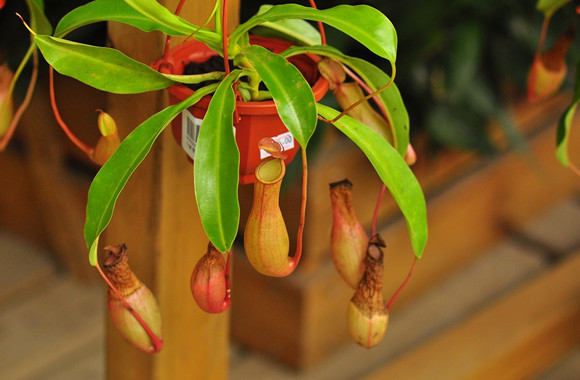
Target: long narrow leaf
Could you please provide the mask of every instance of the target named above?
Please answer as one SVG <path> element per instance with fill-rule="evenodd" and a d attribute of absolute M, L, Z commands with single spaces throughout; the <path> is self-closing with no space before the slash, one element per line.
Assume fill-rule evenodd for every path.
<path fill-rule="evenodd" d="M 235 106 L 235 96 L 232 85 L 239 75 L 239 71 L 235 70 L 222 81 L 212 98 L 199 132 L 194 163 L 194 174 L 195 194 L 202 224 L 207 235 L 216 248 L 222 252 L 230 250 L 238 230 L 240 214 L 238 198 L 239 164 L 239 153 L 235 139 L 233 128 L 233 114 Z"/>
<path fill-rule="evenodd" d="M 383 87 L 389 82 L 390 78 L 385 72 L 373 64 L 358 58 L 345 55 L 338 50 L 329 46 L 313 46 L 309 47 L 292 47 L 280 54 L 285 57 L 306 53 L 311 53 L 335 59 L 343 63 L 349 67 L 368 85 L 371 90 L 377 90 Z M 410 123 L 408 114 L 400 93 L 395 83 L 392 83 L 389 88 L 381 92 L 378 96 L 387 113 L 388 121 L 393 133 L 394 145 L 401 155 L 405 156 L 409 141 Z"/>
<path fill-rule="evenodd" d="M 87 204 L 87 210 L 84 231 L 85 239 L 89 252 L 89 260 L 92 266 L 96 265 L 98 238 L 110 222 L 115 205 L 119 195 L 132 174 L 148 153 L 157 137 L 176 115 L 197 102 L 201 97 L 210 93 L 217 86 L 213 85 L 198 90 L 192 96 L 177 104 L 169 107 L 152 116 L 136 128 L 121 144 L 116 151 L 102 167 L 94 178 L 89 190 Z"/>
<path fill-rule="evenodd" d="M 176 31 L 171 34 L 190 35 L 195 33 L 195 38 L 207 44 L 216 51 L 220 51 L 221 47 L 221 36 L 215 32 L 204 28 L 200 28 L 192 24 L 180 17 L 174 14 L 155 0 L 123 0 L 129 5 L 148 19 L 166 28 Z"/>
<path fill-rule="evenodd" d="M 182 26 L 178 31 L 172 27 L 159 23 L 153 21 L 136 10 L 124 1 L 116 0 L 96 0 L 78 7 L 62 17 L 57 26 L 55 32 L 55 36 L 62 37 L 74 30 L 83 26 L 98 22 L 107 21 L 115 21 L 130 25 L 147 32 L 157 30 L 170 35 L 187 35 Z M 191 26 L 192 30 L 195 27 Z"/>
<path fill-rule="evenodd" d="M 317 115 L 314 96 L 308 83 L 298 69 L 282 57 L 260 46 L 252 45 L 243 50 L 243 53 L 252 64 L 269 90 L 276 105 L 279 115 L 286 126 L 302 147 L 306 146 L 316 127 Z"/>
<path fill-rule="evenodd" d="M 283 39 L 301 45 L 321 45 L 321 36 L 318 30 L 313 25 L 306 21 L 301 19 L 283 19 L 275 22 L 265 22 L 253 28 L 250 33 L 263 36 Z M 258 14 L 262 14 L 271 9 L 273 5 L 265 4 L 259 8 Z"/>
<path fill-rule="evenodd" d="M 183 75 L 173 74 L 169 74 L 161 73 L 166 77 L 171 80 L 179 83 L 188 84 L 197 84 L 201 83 L 205 81 L 214 80 L 220 80 L 224 78 L 225 74 L 224 72 L 209 72 L 202 74 Z"/>
<path fill-rule="evenodd" d="M 579 60 L 577 67 L 575 90 L 574 96 L 570 105 L 562 115 L 559 121 L 557 131 L 557 142 L 556 157 L 564 167 L 569 167 L 569 158 L 568 149 L 571 126 L 576 112 L 577 107 L 580 102 L 580 70 L 580 62 Z"/>
<path fill-rule="evenodd" d="M 38 33 L 44 33 L 48 34 L 52 33 L 52 27 L 50 23 L 47 19 L 44 13 L 44 4 L 42 0 L 26 0 L 26 4 L 28 8 L 30 20 L 29 23 L 31 28 Z M 29 62 L 31 57 L 36 53 L 36 47 L 32 38 L 25 54 L 22 58 L 15 73 L 13 79 L 8 87 L 7 92 L 2 95 L 7 99 L 11 99 L 16 88 L 16 84 L 26 66 Z M 6 102 L 0 102 L 0 115 L 6 115 L 6 109 L 11 105 Z M 29 84 L 34 87 L 33 83 Z"/>
<path fill-rule="evenodd" d="M 394 82 L 387 89 L 381 92 L 378 96 L 388 115 L 388 121 L 392 129 L 395 147 L 403 157 L 405 156 L 409 142 L 410 125 L 409 116 L 398 88 Z M 390 77 L 380 69 L 374 65 L 364 60 L 353 57 L 347 57 L 342 61 L 353 70 L 362 80 L 366 82 L 370 89 L 374 91 L 379 89 L 386 85 L 389 81 Z"/>
<path fill-rule="evenodd" d="M 114 93 L 125 94 L 139 93 L 162 89 L 174 84 L 174 82 L 150 67 L 132 59 L 115 49 L 82 44 L 44 35 L 35 35 L 34 40 L 45 58 L 51 66 L 60 73 L 72 77 L 97 89 Z"/>
<path fill-rule="evenodd" d="M 396 61 L 397 37 L 395 28 L 387 17 L 376 9 L 366 5 L 341 5 L 324 10 L 320 10 L 295 4 L 274 5 L 269 11 L 254 16 L 236 29 L 231 36 L 232 43 L 236 43 L 242 35 L 253 27 L 265 22 L 274 22 L 286 19 L 300 19 L 323 22 L 345 33 L 364 45 L 375 54 L 392 62 Z"/>
<path fill-rule="evenodd" d="M 406 219 L 409 233 L 415 256 L 420 259 L 427 240 L 427 224 L 425 199 L 420 186 L 414 175 L 401 156 L 387 141 L 383 139 L 373 130 L 361 123 L 347 116 L 346 115 L 333 124 L 356 144 L 363 151 L 394 198 Z M 321 116 L 327 119 L 332 119 L 339 115 L 338 111 L 318 103 L 318 111 Z"/>
<path fill-rule="evenodd" d="M 571 104 L 561 116 L 558 124 L 557 133 L 557 142 L 556 157 L 561 164 L 565 167 L 569 167 L 569 155 L 568 151 L 570 130 L 576 111 L 578 104 L 578 99 Z"/>
<path fill-rule="evenodd" d="M 543 12 L 544 13 L 546 17 L 551 17 L 552 14 L 567 3 L 571 1 L 569 0 L 538 0 L 536 4 L 536 9 Z"/>
<path fill-rule="evenodd" d="M 32 1 L 39 7 L 37 8 L 43 12 L 44 12 L 44 1 L 42 0 L 30 0 Z"/>
<path fill-rule="evenodd" d="M 49 21 L 44 13 L 44 6 L 43 2 L 36 0 L 26 0 L 27 5 L 30 13 L 30 25 L 33 30 L 39 34 L 52 34 L 52 27 Z"/>

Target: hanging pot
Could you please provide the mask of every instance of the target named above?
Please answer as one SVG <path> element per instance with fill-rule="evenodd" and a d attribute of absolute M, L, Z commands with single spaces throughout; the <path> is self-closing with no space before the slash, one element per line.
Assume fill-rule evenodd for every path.
<path fill-rule="evenodd" d="M 268 154 L 258 148 L 258 142 L 265 137 L 269 137 L 281 143 L 287 156 L 285 161 L 288 165 L 296 154 L 299 146 L 278 115 L 274 101 L 270 100 L 258 102 L 250 102 L 236 101 L 236 107 L 240 117 L 235 126 L 235 136 L 240 154 L 240 184 L 254 183 L 255 178 L 254 173 L 256 167 Z M 197 103 L 177 116 L 172 123 L 172 131 L 175 138 L 192 160 L 194 159 L 198 132 L 212 96 L 205 96 Z M 201 63 L 219 54 L 198 41 L 190 41 L 179 45 L 170 50 L 168 57 L 156 62 L 153 67 L 160 67 L 165 72 L 173 74 L 183 74 L 185 66 L 191 62 Z M 313 55 L 297 55 L 288 60 L 297 67 L 311 86 L 316 100 L 320 100 L 328 90 L 328 82 L 319 75 L 316 63 L 320 59 Z M 275 53 L 279 53 L 293 45 L 289 42 L 277 39 L 254 36 L 250 36 L 251 43 L 260 45 Z M 174 104 L 183 100 L 193 94 L 193 90 L 183 84 L 177 84 L 168 88 L 170 104 Z"/>

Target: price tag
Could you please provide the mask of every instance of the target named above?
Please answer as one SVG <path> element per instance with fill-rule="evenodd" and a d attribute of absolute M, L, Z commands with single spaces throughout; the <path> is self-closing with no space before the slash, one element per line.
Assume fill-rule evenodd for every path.
<path fill-rule="evenodd" d="M 182 113 L 182 136 L 181 143 L 182 147 L 192 160 L 194 159 L 199 132 L 203 119 L 197 118 L 186 109 Z"/>
<path fill-rule="evenodd" d="M 195 158 L 195 155 L 199 132 L 203 119 L 197 118 L 186 109 L 182 113 L 182 138 L 181 143 L 182 147 L 192 160 Z M 236 130 L 234 126 L 234 135 L 235 137 Z"/>

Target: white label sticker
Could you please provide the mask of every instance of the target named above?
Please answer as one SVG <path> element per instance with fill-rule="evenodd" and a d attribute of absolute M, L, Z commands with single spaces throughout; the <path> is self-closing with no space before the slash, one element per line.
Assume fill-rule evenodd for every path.
<path fill-rule="evenodd" d="M 195 155 L 199 132 L 203 119 L 197 118 L 186 109 L 182 113 L 182 139 L 181 143 L 182 147 L 192 160 L 195 158 Z M 236 129 L 237 128 L 233 127 L 235 137 Z"/>
<path fill-rule="evenodd" d="M 193 116 L 187 109 L 182 112 L 182 138 L 181 143 L 182 147 L 192 160 L 193 158 L 194 160 L 199 131 L 202 123 L 202 119 L 197 118 Z"/>
<path fill-rule="evenodd" d="M 294 144 L 294 139 L 293 135 L 289 132 L 288 132 L 272 137 L 271 138 L 279 143 L 280 143 L 283 148 L 283 151 L 287 151 L 293 149 L 295 145 Z M 260 158 L 263 159 L 271 155 L 271 154 L 262 149 L 260 149 Z"/>

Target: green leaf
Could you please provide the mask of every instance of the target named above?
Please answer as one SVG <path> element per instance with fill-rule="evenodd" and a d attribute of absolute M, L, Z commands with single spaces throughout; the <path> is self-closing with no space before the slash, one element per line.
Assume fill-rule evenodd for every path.
<path fill-rule="evenodd" d="M 544 13 L 545 17 L 551 17 L 552 14 L 561 7 L 571 1 L 569 0 L 539 0 L 536 4 L 536 9 Z"/>
<path fill-rule="evenodd" d="M 98 238 L 110 222 L 115 205 L 119 195 L 132 174 L 149 152 L 155 140 L 176 115 L 194 104 L 205 95 L 210 94 L 217 86 L 213 85 L 198 90 L 190 97 L 179 103 L 163 110 L 154 115 L 141 124 L 128 136 L 123 141 L 115 152 L 101 168 L 95 177 L 89 189 L 84 232 L 86 244 L 89 249 L 89 262 L 94 266 L 97 261 L 97 250 Z"/>
<path fill-rule="evenodd" d="M 30 26 L 35 33 L 42 34 L 52 34 L 52 27 L 45 14 L 44 13 L 44 6 L 42 1 L 36 0 L 26 0 L 27 5 L 30 13 Z"/>
<path fill-rule="evenodd" d="M 175 83 L 150 67 L 132 59 L 115 49 L 82 44 L 44 35 L 35 35 L 34 40 L 45 58 L 51 66 L 60 73 L 69 76 L 100 90 L 122 94 L 140 93 L 162 89 Z"/>
<path fill-rule="evenodd" d="M 232 43 L 236 43 L 243 34 L 254 27 L 265 22 L 274 22 L 286 19 L 300 19 L 323 22 L 345 33 L 364 45 L 375 54 L 392 62 L 396 62 L 397 37 L 395 28 L 387 17 L 376 9 L 366 5 L 341 5 L 328 9 L 320 10 L 295 4 L 274 5 L 269 11 L 254 16 L 237 28 L 230 36 Z"/>
<path fill-rule="evenodd" d="M 317 115 L 314 96 L 308 83 L 298 69 L 282 57 L 260 46 L 253 45 L 243 49 L 242 53 L 251 63 L 270 92 L 276 105 L 279 116 L 301 146 L 305 148 L 316 127 Z"/>
<path fill-rule="evenodd" d="M 26 4 L 29 12 L 30 18 L 29 23 L 32 30 L 36 31 L 35 33 L 45 33 L 50 34 L 52 31 L 52 27 L 50 23 L 47 19 L 44 13 L 44 4 L 42 0 L 26 0 Z M 34 33 L 32 33 L 31 36 L 31 41 L 27 49 L 25 54 L 20 61 L 17 69 L 11 81 L 9 81 L 7 89 L 3 88 L 2 99 L 11 99 L 16 88 L 16 84 L 21 76 L 31 57 L 36 54 L 36 47 L 33 41 Z M 6 102 L 0 101 L 0 115 L 4 115 L 7 109 L 10 105 Z"/>
<path fill-rule="evenodd" d="M 488 154 L 494 151 L 494 147 L 490 140 L 487 129 L 488 123 L 488 115 L 481 115 L 466 106 L 455 106 L 445 103 L 440 103 L 430 107 L 426 111 L 426 125 L 430 136 L 436 141 L 444 145 L 467 150 L 476 150 L 483 154 Z"/>
<path fill-rule="evenodd" d="M 217 51 L 221 51 L 221 35 L 211 30 L 199 27 L 192 24 L 180 17 L 176 15 L 155 0 L 123 0 L 134 9 L 145 17 L 166 29 L 172 30 L 172 35 L 191 35 L 195 33 L 195 39 L 205 43 L 213 49 Z"/>
<path fill-rule="evenodd" d="M 389 87 L 378 95 L 378 98 L 386 110 L 388 117 L 388 121 L 393 133 L 394 139 L 394 145 L 397 150 L 403 157 L 406 155 L 409 142 L 410 124 L 409 116 L 398 88 L 394 82 Z M 364 60 L 353 57 L 345 57 L 343 62 L 352 69 L 368 85 L 371 90 L 375 91 L 383 87 L 389 82 L 390 78 L 386 73 L 376 66 Z"/>
<path fill-rule="evenodd" d="M 110 21 L 114 21 L 130 25 L 147 32 L 158 30 L 171 35 L 187 35 L 184 31 L 185 27 L 181 25 L 179 30 L 154 21 L 140 13 L 124 1 L 116 0 L 95 0 L 84 5 L 77 7 L 63 17 L 56 27 L 55 36 L 62 37 L 74 30 L 80 27 L 97 22 Z M 195 28 L 192 24 L 190 28 Z"/>
<path fill-rule="evenodd" d="M 175 82 L 186 84 L 197 84 L 201 83 L 205 81 L 217 81 L 222 80 L 225 76 L 225 72 L 207 72 L 209 73 L 188 75 L 170 74 L 162 73 L 162 75 Z"/>
<path fill-rule="evenodd" d="M 222 81 L 211 100 L 199 131 L 194 162 L 194 174 L 195 194 L 202 224 L 207 235 L 216 248 L 222 252 L 230 250 L 238 230 L 240 214 L 238 198 L 239 164 L 239 154 L 233 130 L 233 114 L 235 106 L 235 96 L 232 86 L 239 76 L 240 71 L 235 70 Z"/>
<path fill-rule="evenodd" d="M 44 1 L 42 0 L 30 0 L 36 3 L 36 4 L 41 11 L 44 12 Z"/>
<path fill-rule="evenodd" d="M 562 115 L 559 121 L 556 135 L 557 141 L 556 157 L 561 164 L 565 167 L 569 167 L 569 155 L 568 151 L 570 131 L 571 127 L 576 111 L 578 104 L 578 100 L 575 100 L 566 110 Z"/>
<path fill-rule="evenodd" d="M 394 198 L 406 219 L 409 233 L 415 256 L 420 259 L 426 244 L 427 234 L 426 202 L 420 186 L 413 173 L 401 156 L 387 141 L 383 139 L 373 130 L 361 123 L 345 115 L 333 124 L 348 137 L 363 151 Z M 332 119 L 338 116 L 339 112 L 331 108 L 318 104 L 318 111 L 321 116 L 327 119 Z"/>
<path fill-rule="evenodd" d="M 557 142 L 556 157 L 564 167 L 569 167 L 569 156 L 568 149 L 571 126 L 576 112 L 576 109 L 580 101 L 580 70 L 580 60 L 577 66 L 577 71 L 574 97 L 570 105 L 562 115 L 559 121 L 557 129 Z"/>
<path fill-rule="evenodd" d="M 449 61 L 446 72 L 447 82 L 447 89 L 451 102 L 455 102 L 463 98 L 470 89 L 473 78 L 483 71 L 481 62 L 485 44 L 484 35 L 485 31 L 480 24 L 471 21 L 456 25 L 457 31 L 454 35 L 449 55 Z"/>
<path fill-rule="evenodd" d="M 310 47 L 291 47 L 280 54 L 285 57 L 293 56 L 297 54 L 310 53 L 333 58 L 343 63 L 349 67 L 368 85 L 371 90 L 376 91 L 384 86 L 389 82 L 390 78 L 385 72 L 370 62 L 354 57 L 347 56 L 338 50 L 328 46 L 314 46 Z M 394 146 L 404 158 L 409 143 L 410 123 L 408 114 L 400 93 L 394 82 L 389 87 L 378 95 L 379 100 L 385 108 L 394 139 Z"/>
<path fill-rule="evenodd" d="M 265 22 L 255 27 L 251 30 L 251 34 L 267 37 L 277 38 L 289 41 L 299 45 L 321 45 L 321 37 L 319 31 L 307 21 L 300 19 L 284 19 L 274 22 Z M 264 13 L 272 8 L 272 5 L 266 4 L 259 8 L 258 14 Z"/>

